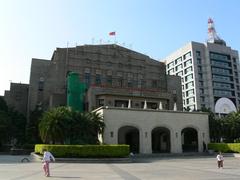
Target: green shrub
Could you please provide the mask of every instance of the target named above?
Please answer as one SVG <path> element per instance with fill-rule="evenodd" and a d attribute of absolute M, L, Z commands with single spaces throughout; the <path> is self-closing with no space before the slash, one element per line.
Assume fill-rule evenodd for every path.
<path fill-rule="evenodd" d="M 208 149 L 211 149 L 215 151 L 228 152 L 236 152 L 240 153 L 240 143 L 209 143 L 208 145 Z"/>
<path fill-rule="evenodd" d="M 46 149 L 52 153 L 56 157 L 67 158 L 76 157 L 125 157 L 129 155 L 129 145 L 58 145 L 40 144 L 36 144 L 35 147 L 35 153 L 43 154 L 42 153 L 42 149 Z"/>

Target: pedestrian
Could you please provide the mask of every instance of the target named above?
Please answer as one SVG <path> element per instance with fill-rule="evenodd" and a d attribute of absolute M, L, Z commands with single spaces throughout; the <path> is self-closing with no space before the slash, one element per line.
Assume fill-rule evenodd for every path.
<path fill-rule="evenodd" d="M 55 159 L 51 152 L 50 152 L 45 149 L 43 149 L 43 157 L 42 161 L 43 165 L 43 169 L 46 177 L 49 177 L 50 175 L 49 164 L 51 161 L 55 161 Z"/>
<path fill-rule="evenodd" d="M 223 168 L 223 164 L 224 158 L 221 152 L 219 152 L 216 158 L 217 158 L 217 162 L 218 168 Z"/>

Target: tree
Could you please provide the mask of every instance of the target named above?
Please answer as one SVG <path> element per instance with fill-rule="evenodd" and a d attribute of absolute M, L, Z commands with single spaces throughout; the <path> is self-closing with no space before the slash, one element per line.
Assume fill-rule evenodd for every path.
<path fill-rule="evenodd" d="M 39 126 L 39 130 L 41 138 L 44 143 L 50 143 L 73 144 L 99 144 L 98 138 L 98 134 L 102 132 L 104 127 L 103 119 L 99 114 L 95 113 L 91 113 L 87 112 L 81 113 L 79 111 L 75 111 L 67 107 L 58 107 L 44 113 L 41 119 Z"/>
<path fill-rule="evenodd" d="M 222 123 L 223 129 L 223 133 L 225 141 L 226 142 L 233 142 L 238 139 L 240 138 L 240 111 L 236 111 L 238 112 L 233 112 L 227 115 L 226 117 L 222 118 L 223 124 Z"/>
<path fill-rule="evenodd" d="M 70 109 L 66 107 L 58 107 L 53 109 L 52 109 L 44 113 L 40 121 L 39 126 L 40 137 L 44 143 L 51 143 L 56 144 L 54 143 L 59 143 L 63 144 L 66 137 L 69 129 L 70 115 Z"/>
<path fill-rule="evenodd" d="M 16 141 L 17 144 L 15 145 L 21 145 L 25 143 L 25 135 L 26 121 L 26 117 L 22 114 L 12 109 L 9 109 L 8 111 L 8 115 L 10 120 L 8 124 L 9 124 L 8 131 L 9 131 L 10 139 Z"/>
<path fill-rule="evenodd" d="M 8 112 L 6 111 L 8 111 L 8 107 L 5 101 L 1 96 L 0 98 L 0 111 Z"/>
<path fill-rule="evenodd" d="M 72 115 L 72 120 L 73 124 L 71 126 L 71 131 L 69 132 L 72 132 L 69 139 L 71 144 L 99 144 L 98 135 L 102 133 L 103 132 L 104 124 L 102 116 L 94 112 L 86 112 L 82 113 L 75 111 Z"/>
<path fill-rule="evenodd" d="M 30 113 L 29 120 L 27 123 L 26 128 L 26 141 L 29 145 L 30 144 L 42 143 L 39 133 L 39 128 L 40 118 L 42 117 L 43 111 L 37 108 L 35 110 Z"/>
<path fill-rule="evenodd" d="M 209 122 L 209 130 L 211 142 L 220 142 L 222 135 L 222 123 L 221 119 L 217 118 L 213 112 L 212 112 L 210 108 L 202 108 L 201 110 L 202 112 L 206 112 L 210 115 L 208 116 Z"/>
<path fill-rule="evenodd" d="M 0 111 L 0 148 L 2 145 L 3 144 L 9 141 L 9 135 L 10 119 L 7 113 L 2 111 Z"/>

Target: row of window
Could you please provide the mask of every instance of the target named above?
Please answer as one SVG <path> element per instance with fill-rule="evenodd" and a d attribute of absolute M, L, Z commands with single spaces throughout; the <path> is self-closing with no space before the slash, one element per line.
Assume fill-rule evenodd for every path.
<path fill-rule="evenodd" d="M 212 76 L 213 80 L 218 81 L 232 81 L 232 78 L 224 76 L 216 75 L 213 74 Z"/>
<path fill-rule="evenodd" d="M 183 69 L 184 66 L 186 68 L 186 69 L 185 72 L 185 73 L 189 73 L 187 72 L 191 69 L 192 72 L 192 66 L 189 65 L 193 65 L 192 64 L 192 59 L 190 59 L 188 60 L 182 64 L 180 64 L 175 67 L 175 68 L 176 69 L 172 68 L 168 70 L 168 74 L 173 75 L 174 73 L 175 72 L 176 72 Z M 191 67 L 189 67 L 187 66 L 189 66 Z M 188 67 L 187 69 L 186 66 L 187 67 Z"/>
<path fill-rule="evenodd" d="M 214 88 L 228 89 L 230 89 L 234 88 L 233 85 L 234 84 L 220 83 L 214 82 L 213 84 Z"/>
<path fill-rule="evenodd" d="M 216 90 L 213 91 L 213 92 L 215 96 L 234 96 L 234 92 L 232 91 Z"/>
<path fill-rule="evenodd" d="M 168 69 L 172 67 L 174 67 L 174 65 L 180 64 L 182 61 L 183 60 L 189 59 L 191 56 L 191 51 L 189 51 L 189 52 L 183 55 L 183 58 L 181 57 L 178 58 L 167 65 L 167 67 Z"/>
<path fill-rule="evenodd" d="M 214 61 L 216 60 L 211 60 L 211 65 L 216 66 L 222 67 L 225 68 L 231 68 L 231 63 L 224 62 Z"/>
<path fill-rule="evenodd" d="M 221 60 L 227 61 L 230 60 L 230 55 L 228 55 L 217 53 L 210 52 L 210 59 Z"/>
<path fill-rule="evenodd" d="M 103 99 L 97 99 L 97 107 L 105 106 L 105 105 L 109 106 L 120 107 L 128 107 L 128 105 L 129 101 L 127 100 L 114 100 L 114 104 L 113 106 L 112 101 L 105 102 L 105 100 Z M 147 102 L 147 109 L 158 109 L 159 107 L 159 103 L 155 102 Z M 131 101 L 131 107 L 139 108 L 143 108 L 145 103 L 146 102 L 135 102 Z M 168 102 L 164 102 L 163 104 L 162 102 L 162 108 L 165 109 L 169 109 L 169 107 Z"/>
<path fill-rule="evenodd" d="M 212 68 L 212 73 L 216 73 L 220 74 L 229 75 L 231 74 L 231 71 L 226 69 L 216 68 Z"/>
<path fill-rule="evenodd" d="M 116 78 L 112 78 L 112 76 L 106 76 L 106 78 L 103 78 L 100 74 L 96 74 L 95 78 L 95 82 L 92 83 L 92 80 L 94 80 L 94 77 L 91 77 L 89 73 L 85 73 L 84 80 L 88 87 L 91 84 L 100 85 L 105 84 L 111 86 L 114 84 L 118 87 L 146 87 L 146 81 L 142 79 L 140 80 L 134 80 L 130 78 L 126 79 L 124 79 L 121 77 Z M 153 88 L 158 88 L 160 85 L 160 81 L 156 80 L 150 80 L 150 87 Z"/>

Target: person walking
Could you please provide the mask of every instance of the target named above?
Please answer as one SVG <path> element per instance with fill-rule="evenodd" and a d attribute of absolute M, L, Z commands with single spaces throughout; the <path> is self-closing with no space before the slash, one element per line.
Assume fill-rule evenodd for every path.
<path fill-rule="evenodd" d="M 42 158 L 43 165 L 43 169 L 46 177 L 49 177 L 50 176 L 49 163 L 52 161 L 50 160 L 55 161 L 55 159 L 51 152 L 50 152 L 45 149 L 43 149 L 43 160 Z"/>
<path fill-rule="evenodd" d="M 224 158 L 221 152 L 219 152 L 216 158 L 217 158 L 217 162 L 218 168 L 223 168 L 223 164 Z"/>

